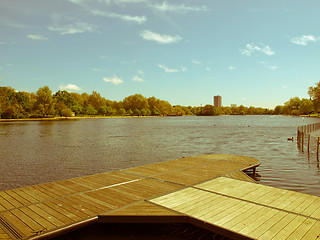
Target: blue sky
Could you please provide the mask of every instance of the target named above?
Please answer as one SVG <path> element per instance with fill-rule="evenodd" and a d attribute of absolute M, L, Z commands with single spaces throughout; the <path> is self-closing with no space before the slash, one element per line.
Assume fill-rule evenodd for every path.
<path fill-rule="evenodd" d="M 313 86 L 320 80 L 320 0 L 209 0 L 187 1 L 169 0 L 165 1 L 143 0 L 0 0 L 0 86 L 10 86 L 19 91 L 36 92 L 40 87 L 49 86 L 52 91 L 65 90 L 81 93 L 97 91 L 105 98 L 118 101 L 132 94 L 139 93 L 147 97 L 154 97 L 169 101 L 172 105 L 197 106 L 213 103 L 213 95 L 221 95 L 224 107 L 233 104 L 249 106 L 273 108 L 296 96 L 307 98 L 308 87 Z"/>

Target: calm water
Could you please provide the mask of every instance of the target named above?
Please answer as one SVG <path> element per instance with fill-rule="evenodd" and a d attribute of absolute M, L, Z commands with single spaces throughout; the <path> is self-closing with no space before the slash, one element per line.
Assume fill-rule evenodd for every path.
<path fill-rule="evenodd" d="M 298 150 L 296 141 L 287 141 L 287 138 L 296 135 L 297 126 L 316 122 L 320 122 L 320 119 L 277 116 L 221 116 L 217 117 L 188 117 L 166 118 L 130 118 L 108 119 L 87 119 L 71 121 L 27 122 L 0 122 L 0 190 L 8 189 L 47 182 L 143 165 L 190 156 L 204 154 L 230 154 L 250 156 L 259 160 L 262 164 L 258 169 L 261 184 L 284 188 L 312 194 L 320 196 L 320 175 L 319 164 L 313 151 L 309 155 Z"/>

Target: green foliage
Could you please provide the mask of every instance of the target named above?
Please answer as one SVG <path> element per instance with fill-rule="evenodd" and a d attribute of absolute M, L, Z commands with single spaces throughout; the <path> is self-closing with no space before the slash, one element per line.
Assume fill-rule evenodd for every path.
<path fill-rule="evenodd" d="M 127 111 L 123 108 L 120 108 L 119 111 L 118 111 L 120 116 L 125 116 L 126 112 Z"/>
<path fill-rule="evenodd" d="M 52 94 L 52 92 L 48 86 L 47 86 L 40 88 L 36 93 L 36 101 L 34 107 L 35 114 L 36 113 L 41 115 L 44 117 L 50 115 L 54 115 L 55 113 L 54 104 L 54 100 Z"/>
<path fill-rule="evenodd" d="M 84 108 L 84 114 L 87 115 L 97 115 L 97 111 L 94 107 L 93 109 L 93 106 L 89 105 L 88 106 Z"/>
<path fill-rule="evenodd" d="M 67 108 L 63 109 L 61 112 L 61 116 L 64 117 L 72 117 L 74 113 L 73 113 L 71 109 Z"/>

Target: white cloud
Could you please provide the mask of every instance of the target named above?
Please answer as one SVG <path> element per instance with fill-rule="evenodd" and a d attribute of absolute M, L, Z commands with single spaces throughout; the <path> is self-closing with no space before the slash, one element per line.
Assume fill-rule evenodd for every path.
<path fill-rule="evenodd" d="M 164 69 L 165 72 L 170 73 L 179 72 L 179 70 L 175 69 L 171 69 L 165 66 L 165 65 L 160 64 L 157 66 L 163 69 Z"/>
<path fill-rule="evenodd" d="M 243 99 L 244 101 L 248 99 L 246 97 L 242 97 L 242 101 Z"/>
<path fill-rule="evenodd" d="M 280 67 L 275 64 L 270 63 L 265 61 L 260 61 L 261 64 L 265 67 L 271 70 L 276 70 L 280 68 Z"/>
<path fill-rule="evenodd" d="M 231 70 L 235 70 L 237 68 L 233 66 L 229 66 L 229 68 L 227 69 Z"/>
<path fill-rule="evenodd" d="M 90 24 L 84 23 L 78 22 L 80 23 L 69 24 L 65 25 L 61 25 L 55 24 L 51 26 L 46 27 L 51 31 L 57 32 L 62 35 L 73 34 L 75 34 L 87 32 L 97 32 L 96 27 Z"/>
<path fill-rule="evenodd" d="M 94 15 L 99 16 L 103 16 L 107 17 L 116 18 L 124 21 L 133 22 L 140 24 L 142 24 L 147 21 L 147 17 L 145 16 L 138 16 L 124 15 L 116 13 L 108 12 L 104 12 L 100 10 L 91 10 L 91 13 Z"/>
<path fill-rule="evenodd" d="M 97 68 L 93 68 L 92 71 L 97 72 L 102 72 L 106 70 L 98 68 Z"/>
<path fill-rule="evenodd" d="M 183 72 L 187 71 L 187 68 L 185 66 L 181 66 L 181 71 Z"/>
<path fill-rule="evenodd" d="M 285 89 L 287 89 L 289 87 L 285 85 L 281 86 Z"/>
<path fill-rule="evenodd" d="M 143 75 L 144 75 L 144 72 L 142 70 L 138 70 L 138 74 Z"/>
<path fill-rule="evenodd" d="M 265 45 L 261 47 L 254 45 L 256 44 L 250 43 L 252 44 L 247 44 L 245 49 L 240 49 L 241 54 L 243 55 L 250 56 L 255 52 L 260 52 L 265 54 L 269 56 L 271 56 L 275 54 L 275 52 L 267 45 Z"/>
<path fill-rule="evenodd" d="M 103 78 L 103 82 L 104 81 L 108 83 L 111 83 L 115 85 L 118 85 L 123 83 L 123 81 L 120 77 L 119 79 L 116 75 L 112 76 L 114 77 L 106 78 L 107 77 Z"/>
<path fill-rule="evenodd" d="M 2 45 L 6 44 L 6 42 L 0 41 L 0 45 Z"/>
<path fill-rule="evenodd" d="M 165 44 L 176 43 L 182 40 L 183 39 L 179 36 L 178 35 L 174 36 L 167 35 L 163 35 L 153 32 L 152 32 L 148 30 L 145 30 L 140 32 L 140 35 L 143 39 L 151 41 L 154 41 L 160 44 Z"/>
<path fill-rule="evenodd" d="M 27 37 L 33 40 L 48 40 L 48 38 L 42 35 L 33 34 L 29 34 Z"/>
<path fill-rule="evenodd" d="M 208 71 L 211 71 L 211 68 L 209 67 L 204 68 Z"/>
<path fill-rule="evenodd" d="M 272 70 L 276 70 L 279 69 L 279 66 L 275 65 L 269 65 L 271 66 L 268 66 L 266 67 Z"/>
<path fill-rule="evenodd" d="M 191 62 L 194 64 L 201 64 L 201 62 L 197 60 L 192 60 Z"/>
<path fill-rule="evenodd" d="M 3 69 L 0 65 L 0 71 Z"/>
<path fill-rule="evenodd" d="M 72 91 L 81 91 L 82 89 L 76 85 L 72 84 L 68 84 L 64 86 L 63 85 L 59 86 L 60 91 L 61 90 Z"/>
<path fill-rule="evenodd" d="M 291 42 L 295 44 L 300 45 L 306 46 L 309 42 L 315 42 L 320 40 L 320 38 L 317 38 L 312 35 L 303 35 L 301 36 L 292 38 L 291 41 Z"/>
<path fill-rule="evenodd" d="M 138 75 L 134 76 L 132 79 L 132 81 L 138 82 L 142 82 L 145 80 L 143 78 L 138 76 Z"/>
<path fill-rule="evenodd" d="M 187 6 L 183 4 L 177 5 L 172 5 L 167 3 L 167 1 L 164 1 L 161 5 L 157 5 L 153 6 L 155 9 L 166 12 L 184 13 L 191 12 L 200 12 L 209 11 L 208 7 L 206 6 Z"/>

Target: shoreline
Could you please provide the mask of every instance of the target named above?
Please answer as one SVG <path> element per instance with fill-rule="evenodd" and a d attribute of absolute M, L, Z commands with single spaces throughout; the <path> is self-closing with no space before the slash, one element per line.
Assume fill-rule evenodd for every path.
<path fill-rule="evenodd" d="M 91 119 L 99 119 L 118 118 L 136 118 L 155 117 L 163 117 L 161 116 L 95 116 L 89 117 L 91 116 L 87 116 L 83 117 L 64 117 L 46 118 L 32 118 L 14 119 L 0 119 L 0 123 L 3 122 L 15 122 L 34 121 L 57 121 L 72 120 Z"/>

